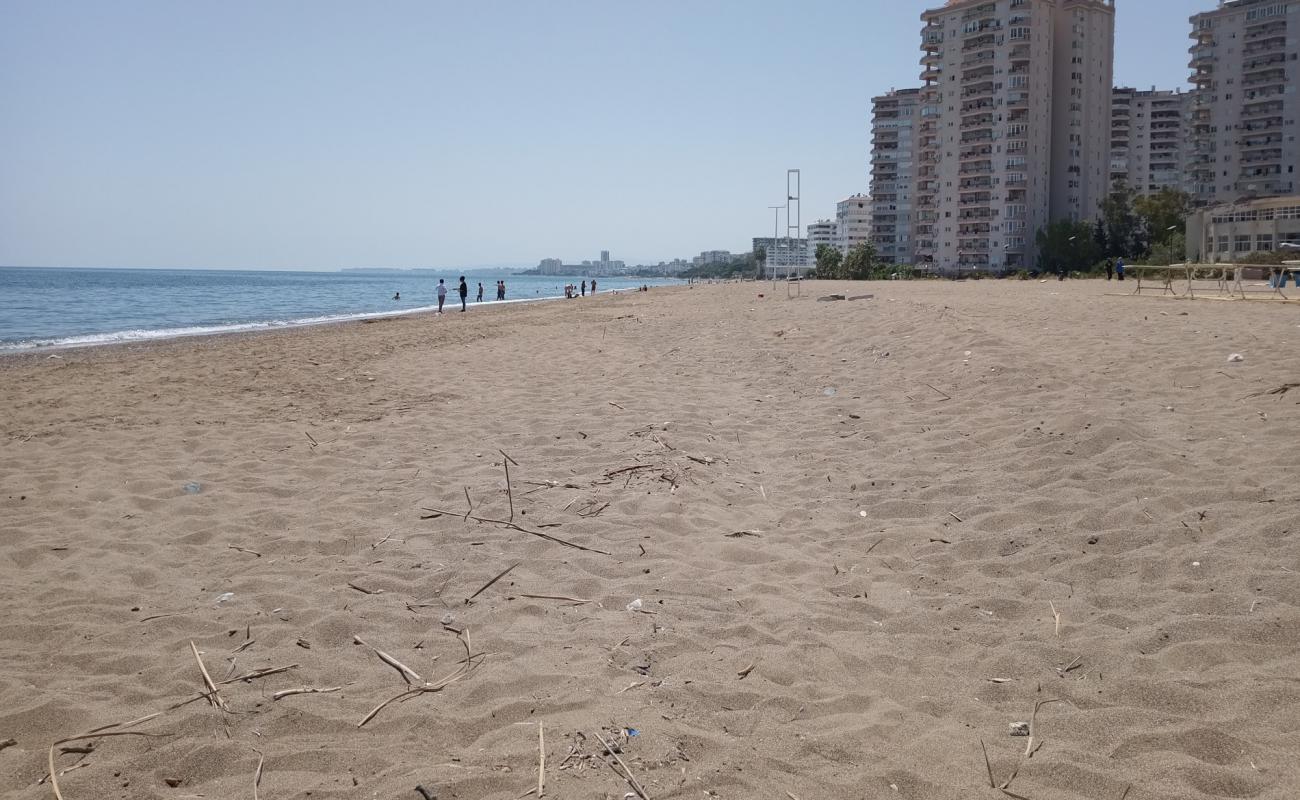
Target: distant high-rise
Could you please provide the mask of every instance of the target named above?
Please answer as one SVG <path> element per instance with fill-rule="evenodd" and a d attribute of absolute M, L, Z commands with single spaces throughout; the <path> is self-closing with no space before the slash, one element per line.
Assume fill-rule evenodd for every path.
<path fill-rule="evenodd" d="M 914 256 L 913 225 L 913 194 L 918 176 L 915 147 L 917 129 L 920 124 L 920 89 L 903 89 L 873 98 L 872 132 L 871 203 L 872 220 L 871 239 L 881 260 L 890 263 L 911 263 Z"/>
<path fill-rule="evenodd" d="M 1300 162 L 1297 128 L 1300 123 L 1300 96 L 1295 89 L 1300 80 L 1300 0 L 1223 0 L 1216 9 L 1191 16 L 1193 45 L 1190 49 L 1193 89 L 1187 189 L 1199 203 L 1227 202 L 1240 198 L 1292 194 L 1300 191 L 1296 170 Z"/>
<path fill-rule="evenodd" d="M 1123 183 L 1145 196 L 1166 189 L 1183 189 L 1185 161 L 1186 133 L 1185 119 L 1191 107 L 1191 95 L 1179 91 L 1141 91 L 1130 88 L 1114 88 L 1112 95 L 1110 177 L 1111 184 Z"/>
<path fill-rule="evenodd" d="M 915 256 L 918 263 L 931 263 L 942 271 L 977 268 L 999 271 L 1031 265 L 1035 256 L 1034 233 L 1053 219 L 1093 219 L 1108 189 L 1114 14 L 1114 0 L 951 0 L 944 6 L 923 12 L 920 106 L 918 110 Z"/>
<path fill-rule="evenodd" d="M 872 238 L 873 212 L 873 202 L 871 197 L 861 194 L 856 194 L 838 202 L 836 214 L 836 244 L 845 255 L 858 245 L 871 242 Z"/>
<path fill-rule="evenodd" d="M 809 251 L 815 259 L 817 248 L 821 245 L 836 246 L 837 232 L 836 222 L 831 220 L 820 220 L 807 225 L 807 239 Z"/>

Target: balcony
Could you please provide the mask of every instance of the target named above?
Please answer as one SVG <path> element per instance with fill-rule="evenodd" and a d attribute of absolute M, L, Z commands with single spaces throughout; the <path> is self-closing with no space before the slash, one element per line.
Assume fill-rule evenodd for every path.
<path fill-rule="evenodd" d="M 1251 103 L 1244 104 L 1241 114 L 1243 120 L 1251 119 L 1253 120 L 1268 117 L 1280 117 L 1284 109 L 1284 103 L 1273 101 L 1274 102 Z"/>
<path fill-rule="evenodd" d="M 986 160 L 975 162 L 967 166 L 965 165 L 959 169 L 959 176 L 993 175 L 993 166 L 991 161 Z"/>
<path fill-rule="evenodd" d="M 1285 33 L 1271 36 L 1252 43 L 1243 48 L 1243 56 L 1248 57 L 1270 53 L 1281 52 L 1285 52 L 1287 40 Z"/>
<path fill-rule="evenodd" d="M 959 225 L 958 234 L 962 236 L 973 236 L 983 234 L 988 234 L 990 231 L 990 223 L 969 223 Z"/>
<path fill-rule="evenodd" d="M 959 141 L 962 145 L 980 142 L 991 142 L 995 137 L 990 128 L 983 128 L 983 129 L 971 131 L 963 133 Z"/>
<path fill-rule="evenodd" d="M 925 81 L 936 81 L 941 77 L 942 71 L 936 66 L 927 65 L 919 75 L 919 79 Z"/>
<path fill-rule="evenodd" d="M 1239 159 L 1239 163 L 1246 164 L 1276 164 L 1280 162 L 1282 158 L 1282 150 L 1279 148 L 1257 151 L 1249 155 L 1244 155 Z"/>

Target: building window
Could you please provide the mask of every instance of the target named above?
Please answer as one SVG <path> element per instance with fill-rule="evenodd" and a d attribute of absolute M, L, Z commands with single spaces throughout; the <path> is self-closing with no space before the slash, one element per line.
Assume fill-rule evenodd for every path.
<path fill-rule="evenodd" d="M 1233 251 L 1239 253 L 1251 252 L 1251 239 L 1250 235 L 1235 235 Z"/>

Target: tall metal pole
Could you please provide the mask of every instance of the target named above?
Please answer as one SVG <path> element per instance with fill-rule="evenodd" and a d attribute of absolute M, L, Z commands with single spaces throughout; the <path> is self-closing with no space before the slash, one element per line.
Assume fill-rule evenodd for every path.
<path fill-rule="evenodd" d="M 779 213 L 781 209 L 787 208 L 787 204 L 767 207 L 774 211 L 774 233 L 770 246 L 766 255 L 766 260 L 770 275 L 775 281 L 775 255 L 778 239 Z"/>

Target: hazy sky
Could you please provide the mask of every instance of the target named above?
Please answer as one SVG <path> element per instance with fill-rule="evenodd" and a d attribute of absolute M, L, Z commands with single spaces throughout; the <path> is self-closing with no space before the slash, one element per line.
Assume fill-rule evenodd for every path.
<path fill-rule="evenodd" d="M 532 264 L 541 258 L 595 259 L 602 248 L 630 262 L 654 262 L 709 249 L 748 250 L 750 236 L 771 235 L 771 204 L 782 203 L 786 167 L 802 169 L 805 223 L 833 214 L 836 199 L 868 188 L 870 96 L 918 83 L 919 14 L 936 0 L 718 0 L 380 1 L 0 0 L 0 265 L 312 268 Z M 1215 6 L 1215 0 L 1118 0 L 1116 82 L 1135 86 L 1186 86 L 1189 14 Z"/>

